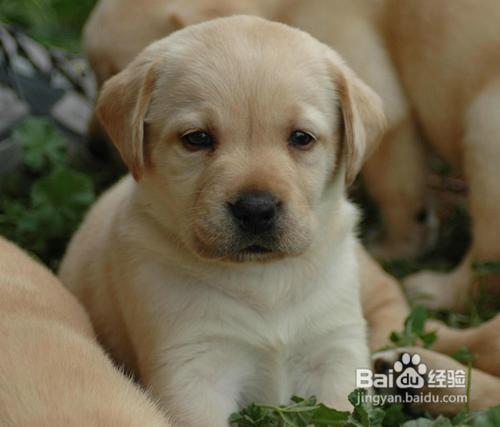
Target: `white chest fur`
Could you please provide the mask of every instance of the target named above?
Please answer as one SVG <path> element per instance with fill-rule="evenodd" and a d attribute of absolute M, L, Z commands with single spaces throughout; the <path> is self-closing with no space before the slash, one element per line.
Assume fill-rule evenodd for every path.
<path fill-rule="evenodd" d="M 136 263 L 135 279 L 129 296 L 148 306 L 147 310 L 142 309 L 126 314 L 127 319 L 135 324 L 132 340 L 137 351 L 142 373 L 155 392 L 170 406 L 179 407 L 179 389 L 188 394 L 200 392 L 209 393 L 228 413 L 245 404 L 255 401 L 279 404 L 287 402 L 293 393 L 305 396 L 316 395 L 322 400 L 339 406 L 338 399 L 344 399 L 354 386 L 355 368 L 366 366 L 367 360 L 364 325 L 359 302 L 359 291 L 354 238 L 348 235 L 341 241 L 336 241 L 329 252 L 317 257 L 296 258 L 263 265 L 241 266 L 218 266 L 198 272 L 193 265 L 185 269 L 162 264 L 153 258 Z M 149 337 L 149 345 L 144 345 L 144 336 Z M 145 329 L 136 328 L 137 324 L 143 324 Z"/>

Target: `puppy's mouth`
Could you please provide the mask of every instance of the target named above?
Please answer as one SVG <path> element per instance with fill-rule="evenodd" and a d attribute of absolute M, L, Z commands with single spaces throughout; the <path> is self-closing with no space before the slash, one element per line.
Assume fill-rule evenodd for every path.
<path fill-rule="evenodd" d="M 252 244 L 230 252 L 225 258 L 230 261 L 239 263 L 246 262 L 269 262 L 273 260 L 280 259 L 287 255 L 287 254 L 273 245 Z"/>
<path fill-rule="evenodd" d="M 273 252 L 273 249 L 260 245 L 258 245 L 254 244 L 240 250 L 241 253 L 252 254 L 268 254 Z"/>

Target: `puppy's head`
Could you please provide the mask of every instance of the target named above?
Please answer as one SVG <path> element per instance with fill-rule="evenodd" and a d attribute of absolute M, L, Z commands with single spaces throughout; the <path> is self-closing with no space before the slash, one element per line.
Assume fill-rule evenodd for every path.
<path fill-rule="evenodd" d="M 150 46 L 133 63 L 104 86 L 97 108 L 101 120 L 136 180 L 151 213 L 185 245 L 201 256 L 237 261 L 271 259 L 282 256 L 299 254 L 308 248 L 318 231 L 318 214 L 326 208 L 334 210 L 339 192 L 329 191 L 329 187 L 352 182 L 369 152 L 374 148 L 383 124 L 381 103 L 378 97 L 345 66 L 336 53 L 307 34 L 284 25 L 250 17 L 233 17 L 219 19 L 182 30 Z"/>

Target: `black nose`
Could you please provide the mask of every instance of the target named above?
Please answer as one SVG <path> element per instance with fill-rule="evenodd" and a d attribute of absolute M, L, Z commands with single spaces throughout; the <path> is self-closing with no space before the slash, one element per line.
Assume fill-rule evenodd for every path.
<path fill-rule="evenodd" d="M 268 231 L 275 225 L 276 220 L 280 203 L 272 194 L 265 192 L 243 193 L 235 202 L 229 204 L 231 212 L 236 219 L 240 228 L 244 231 L 254 233 L 260 233 Z"/>

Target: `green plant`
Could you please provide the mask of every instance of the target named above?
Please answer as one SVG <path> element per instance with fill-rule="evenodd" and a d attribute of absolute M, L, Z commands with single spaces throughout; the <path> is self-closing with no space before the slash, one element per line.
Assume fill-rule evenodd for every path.
<path fill-rule="evenodd" d="M 295 396 L 291 398 L 292 403 L 287 406 L 275 406 L 251 404 L 241 411 L 232 415 L 229 421 L 241 427 L 304 427 L 308 426 L 321 427 L 359 426 L 366 427 L 381 427 L 384 413 L 380 408 L 376 408 L 363 402 L 366 391 L 362 389 L 357 389 L 349 395 L 349 400 L 353 405 L 354 409 L 352 413 L 345 411 L 339 411 L 317 402 L 315 396 L 305 399 Z"/>
<path fill-rule="evenodd" d="M 353 406 L 353 411 L 338 411 L 318 402 L 314 397 L 306 399 L 294 396 L 290 405 L 284 406 L 278 406 L 262 405 L 253 403 L 230 417 L 230 422 L 238 427 L 384 427 L 498 427 L 500 423 L 500 405 L 487 410 L 474 413 L 462 412 L 453 418 L 441 416 L 434 419 L 427 417 L 421 417 L 413 420 L 409 420 L 401 405 L 392 405 L 382 408 L 377 407 L 365 402 L 366 390 L 358 389 L 349 394 L 349 400 Z"/>
<path fill-rule="evenodd" d="M 437 337 L 435 331 L 425 332 L 425 324 L 428 318 L 428 313 L 426 308 L 420 305 L 415 305 L 412 310 L 404 322 L 404 327 L 402 331 L 395 331 L 390 334 L 390 341 L 394 347 L 401 347 L 421 345 L 425 348 L 429 347 L 433 344 Z"/>
<path fill-rule="evenodd" d="M 14 241 L 44 261 L 52 268 L 56 268 L 64 250 L 67 240 L 82 219 L 83 214 L 95 198 L 93 181 L 85 174 L 72 168 L 68 162 L 68 150 L 62 134 L 45 118 L 31 117 L 24 121 L 14 132 L 14 138 L 22 148 L 23 168 L 0 183 L 0 234 Z"/>
<path fill-rule="evenodd" d="M 76 52 L 80 50 L 80 44 L 79 40 L 82 27 L 96 0 L 81 0 L 77 1 L 69 0 L 5 0 L 0 2 L 0 22 L 18 25 L 24 29 L 30 36 L 47 45 L 63 48 Z"/>

